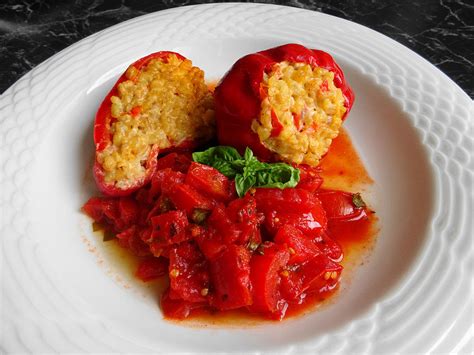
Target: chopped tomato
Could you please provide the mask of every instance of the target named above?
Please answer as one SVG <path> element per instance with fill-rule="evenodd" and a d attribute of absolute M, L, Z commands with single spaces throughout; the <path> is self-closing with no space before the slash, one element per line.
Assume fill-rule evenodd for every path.
<path fill-rule="evenodd" d="M 322 232 L 314 239 L 320 250 L 332 260 L 336 262 L 340 262 L 343 258 L 343 254 L 342 247 L 334 239 L 330 237 L 328 233 Z"/>
<path fill-rule="evenodd" d="M 139 265 L 135 274 L 138 278 L 145 282 L 153 280 L 163 276 L 167 274 L 168 270 L 168 261 L 161 257 L 151 257 L 142 261 Z"/>
<path fill-rule="evenodd" d="M 235 182 L 211 167 L 192 162 L 187 154 L 169 153 L 157 161 L 157 168 L 148 185 L 141 188 L 133 195 L 125 197 L 108 197 L 92 198 L 82 207 L 85 212 L 115 236 L 119 245 L 144 258 L 135 273 L 138 279 L 149 281 L 168 274 L 171 285 L 162 298 L 161 303 L 165 316 L 178 319 L 186 318 L 194 309 L 209 307 L 218 310 L 228 310 L 246 307 L 250 312 L 259 313 L 273 319 L 282 319 L 289 305 L 303 303 L 308 293 L 324 293 L 336 287 L 343 268 L 338 264 L 343 258 L 342 247 L 331 236 L 332 226 L 366 217 L 366 208 L 355 206 L 364 202 L 359 197 L 342 191 L 320 190 L 321 180 L 319 167 L 299 166 L 301 179 L 296 189 L 259 188 L 238 199 L 235 192 Z"/>
<path fill-rule="evenodd" d="M 179 299 L 172 299 L 170 296 L 170 291 L 168 288 L 163 294 L 161 301 L 161 307 L 163 312 L 166 317 L 173 319 L 183 319 L 187 318 L 192 311 L 196 309 L 202 308 L 206 306 L 206 302 L 191 302 Z"/>
<path fill-rule="evenodd" d="M 120 246 L 131 251 L 132 254 L 139 256 L 147 256 L 151 254 L 148 246 L 142 240 L 136 226 L 132 226 L 126 230 L 116 235 Z"/>
<path fill-rule="evenodd" d="M 280 228 L 286 225 L 290 225 L 305 233 L 315 236 L 319 234 L 327 228 L 327 221 L 324 210 L 320 204 L 308 211 L 304 212 L 280 212 L 276 210 L 266 211 L 264 224 L 267 230 L 272 236 L 276 234 Z"/>
<path fill-rule="evenodd" d="M 323 292 L 328 291 L 336 285 L 339 279 L 342 268 L 339 264 L 332 262 L 328 257 L 323 254 L 319 254 L 300 265 L 287 270 L 281 280 L 281 288 L 280 288 L 282 296 L 289 301 L 298 301 L 300 297 L 306 292 Z"/>
<path fill-rule="evenodd" d="M 174 171 L 180 172 L 186 174 L 192 161 L 188 155 L 174 152 L 166 155 L 158 159 L 156 170 L 162 170 L 168 168 Z"/>
<path fill-rule="evenodd" d="M 186 184 L 178 184 L 180 185 L 175 185 L 166 192 L 166 194 L 170 199 L 174 206 L 178 209 L 186 211 L 187 215 L 190 217 L 192 217 L 194 210 L 198 209 L 210 211 L 214 208 L 214 202 L 208 198 L 204 196 L 198 192 L 190 186 Z"/>
<path fill-rule="evenodd" d="M 180 299 L 191 302 L 205 302 L 207 299 L 207 294 L 203 290 L 209 290 L 209 277 L 208 264 L 204 256 L 194 243 L 189 242 L 180 244 L 170 250 L 169 258 L 170 298 L 175 299 Z"/>
<path fill-rule="evenodd" d="M 150 198 L 154 198 L 158 196 L 162 193 L 166 193 L 173 190 L 174 186 L 184 183 L 185 176 L 186 175 L 178 171 L 174 171 L 169 168 L 163 170 L 159 170 L 152 176 L 151 183 L 149 193 Z"/>
<path fill-rule="evenodd" d="M 152 230 L 151 237 L 151 241 L 161 243 L 159 244 L 167 245 L 180 243 L 188 239 L 189 236 L 186 232 L 189 222 L 184 211 L 178 210 L 180 211 L 171 211 L 151 218 Z"/>
<path fill-rule="evenodd" d="M 217 170 L 212 167 L 193 162 L 191 165 L 187 174 L 185 182 L 201 193 L 214 199 L 224 202 L 229 201 L 232 197 L 235 190 L 231 190 L 231 187 L 229 179 Z"/>
<path fill-rule="evenodd" d="M 281 276 L 280 275 L 289 260 L 289 253 L 287 248 L 281 245 L 275 244 L 270 242 L 266 242 L 260 246 L 257 253 L 253 255 L 250 264 L 250 278 L 252 287 L 253 299 L 253 303 L 249 308 L 251 311 L 265 313 L 273 313 L 279 311 L 279 305 L 282 298 L 279 293 L 279 288 Z"/>
<path fill-rule="evenodd" d="M 324 190 L 319 192 L 318 193 L 318 197 L 321 201 L 326 212 L 327 216 L 330 221 L 354 221 L 367 217 L 366 208 L 354 206 L 354 194 L 346 192 L 334 190 Z"/>
<path fill-rule="evenodd" d="M 317 191 L 321 186 L 323 182 L 323 178 L 320 175 L 321 169 L 317 167 L 313 167 L 306 165 L 298 165 L 297 167 L 300 172 L 300 180 L 297 186 L 299 188 L 313 193 Z"/>
<path fill-rule="evenodd" d="M 213 288 L 213 292 L 210 304 L 220 310 L 226 310 L 238 308 L 250 305 L 252 302 L 252 296 L 250 290 L 250 282 L 249 278 L 250 270 L 250 253 L 245 247 L 232 244 L 225 248 L 225 250 L 212 260 L 210 262 L 210 269 Z"/>
<path fill-rule="evenodd" d="M 278 244 L 282 244 L 287 245 L 290 257 L 288 263 L 290 265 L 299 264 L 316 256 L 322 253 L 320 249 L 312 239 L 305 236 L 300 230 L 295 227 L 291 225 L 286 225 L 279 229 L 273 241 Z"/>
<path fill-rule="evenodd" d="M 135 201 L 128 197 L 115 198 L 105 197 L 97 197 L 95 198 L 90 198 L 83 207 L 82 210 L 97 222 L 104 225 L 104 227 L 117 233 L 125 230 L 137 222 L 139 210 Z"/>
<path fill-rule="evenodd" d="M 257 207 L 260 211 L 272 211 L 285 212 L 290 211 L 295 213 L 306 212 L 310 210 L 320 202 L 312 192 L 297 188 L 283 189 L 283 190 L 275 188 L 256 188 L 255 196 Z"/>
<path fill-rule="evenodd" d="M 205 256 L 207 260 L 212 260 L 223 251 L 226 247 L 227 243 L 224 242 L 222 235 L 218 233 L 214 230 L 203 230 L 196 236 L 194 238 L 198 245 L 201 251 Z"/>

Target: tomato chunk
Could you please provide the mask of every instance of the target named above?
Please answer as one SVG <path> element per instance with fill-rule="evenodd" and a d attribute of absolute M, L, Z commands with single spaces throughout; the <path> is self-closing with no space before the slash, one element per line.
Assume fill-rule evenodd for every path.
<path fill-rule="evenodd" d="M 319 234 L 327 228 L 327 220 L 324 209 L 322 208 L 321 204 L 314 206 L 311 210 L 304 212 L 291 212 L 267 211 L 265 214 L 265 219 L 264 224 L 267 230 L 272 236 L 275 235 L 280 228 L 286 225 L 290 225 L 300 230 L 304 233 L 314 236 Z"/>
<path fill-rule="evenodd" d="M 253 293 L 253 303 L 249 308 L 251 311 L 263 313 L 272 313 L 276 312 L 280 309 L 281 299 L 279 292 L 280 279 L 281 279 L 280 273 L 287 264 L 289 257 L 289 253 L 286 247 L 269 242 L 263 243 L 259 252 L 262 254 L 257 253 L 252 256 L 250 264 L 251 270 L 250 277 Z"/>
<path fill-rule="evenodd" d="M 252 304 L 252 296 L 250 290 L 250 281 L 249 277 L 250 271 L 250 253 L 244 246 L 229 245 L 224 251 L 210 262 L 210 268 L 212 284 L 214 288 L 214 292 L 210 304 L 220 310 L 226 310 L 238 308 Z"/>
<path fill-rule="evenodd" d="M 204 302 L 191 302 L 179 299 L 172 299 L 170 296 L 170 291 L 168 288 L 163 294 L 161 300 L 161 307 L 165 317 L 173 319 L 184 319 L 188 317 L 193 310 L 205 307 L 207 304 Z"/>
<path fill-rule="evenodd" d="M 180 244 L 170 250 L 169 258 L 170 296 L 173 299 L 182 299 L 191 302 L 203 302 L 207 301 L 207 295 L 206 290 L 209 291 L 209 274 L 207 261 L 194 243 L 189 242 Z"/>
<path fill-rule="evenodd" d="M 308 238 L 298 229 L 290 225 L 286 225 L 279 229 L 273 241 L 278 244 L 285 244 L 289 248 L 289 252 L 290 256 L 288 263 L 290 265 L 295 264 L 299 264 L 316 256 L 317 255 L 321 254 L 321 250 L 319 248 L 312 239 Z"/>
<path fill-rule="evenodd" d="M 208 260 L 212 260 L 218 255 L 225 249 L 227 244 L 224 241 L 222 235 L 211 229 L 212 230 L 206 230 L 202 231 L 194 237 L 194 238 L 202 252 Z"/>
<path fill-rule="evenodd" d="M 237 235 L 237 244 L 260 243 L 261 239 L 258 227 L 259 223 L 257 214 L 256 201 L 253 197 L 246 195 L 245 197 L 234 200 L 230 203 L 226 209 L 226 214 L 230 221 L 234 223 L 234 229 Z"/>
<path fill-rule="evenodd" d="M 201 193 L 212 198 L 224 202 L 231 200 L 233 194 L 231 188 L 230 182 L 228 178 L 217 170 L 209 166 L 193 162 L 190 166 L 188 173 L 187 173 L 185 182 Z"/>
<path fill-rule="evenodd" d="M 318 193 L 318 197 L 321 201 L 326 212 L 328 219 L 332 221 L 355 221 L 363 218 L 367 218 L 367 214 L 365 208 L 361 207 L 356 207 L 353 201 L 354 194 L 346 192 L 334 190 L 325 190 Z"/>
<path fill-rule="evenodd" d="M 284 190 L 273 188 L 256 188 L 255 197 L 257 204 L 257 208 L 262 211 L 275 211 L 282 212 L 291 211 L 295 213 L 307 212 L 320 203 L 317 198 L 312 192 L 297 188 L 283 189 Z"/>
<path fill-rule="evenodd" d="M 303 189 L 310 192 L 315 192 L 319 189 L 323 182 L 323 178 L 320 175 L 321 169 L 318 167 L 313 167 L 306 165 L 298 165 L 297 167 L 300 171 L 300 180 L 297 186 L 297 188 Z"/>
<path fill-rule="evenodd" d="M 166 193 L 173 189 L 175 186 L 183 183 L 186 175 L 178 171 L 174 171 L 169 168 L 164 169 L 156 171 L 152 177 L 151 182 L 150 188 L 148 194 L 148 201 L 151 202 L 154 198 L 158 197 L 162 193 Z"/>
<path fill-rule="evenodd" d="M 190 156 L 174 152 L 166 155 L 158 159 L 156 169 L 161 170 L 168 168 L 172 169 L 171 170 L 183 173 L 187 173 L 192 161 L 191 162 Z"/>
<path fill-rule="evenodd" d="M 151 254 L 148 245 L 141 240 L 140 236 L 140 232 L 136 226 L 132 226 L 126 230 L 116 235 L 119 245 L 124 248 L 130 250 L 132 254 L 139 256 L 147 256 Z"/>
<path fill-rule="evenodd" d="M 339 280 L 342 269 L 340 265 L 331 261 L 328 257 L 323 254 L 319 254 L 301 265 L 288 271 L 288 273 L 281 280 L 281 287 L 280 289 L 283 297 L 289 301 L 298 301 L 301 296 L 306 292 L 323 292 L 328 291 L 335 287 Z"/>
<path fill-rule="evenodd" d="M 136 277 L 145 282 L 151 281 L 167 274 L 168 270 L 168 261 L 161 257 L 157 258 L 153 256 L 142 261 L 139 265 L 135 273 Z"/>
<path fill-rule="evenodd" d="M 82 208 L 84 212 L 97 222 L 103 224 L 105 228 L 116 232 L 120 232 L 125 230 L 137 222 L 139 214 L 139 209 L 136 201 L 129 197 L 114 198 L 106 197 L 93 197 L 95 198 L 90 198 Z"/>
<path fill-rule="evenodd" d="M 151 237 L 151 241 L 160 243 L 164 245 L 177 244 L 189 239 L 186 230 L 189 223 L 184 211 L 171 211 L 151 218 L 152 230 Z"/>
<path fill-rule="evenodd" d="M 174 185 L 172 189 L 169 189 L 166 194 L 170 199 L 174 206 L 178 209 L 186 211 L 187 215 L 190 217 L 192 217 L 194 210 L 198 209 L 211 211 L 213 209 L 214 203 L 209 199 L 205 197 L 190 186 L 186 184 L 180 184 L 178 185 Z"/>
<path fill-rule="evenodd" d="M 343 252 L 342 248 L 339 243 L 329 236 L 329 233 L 323 232 L 317 236 L 314 240 L 318 246 L 320 250 L 332 260 L 336 262 L 342 261 L 343 257 Z"/>

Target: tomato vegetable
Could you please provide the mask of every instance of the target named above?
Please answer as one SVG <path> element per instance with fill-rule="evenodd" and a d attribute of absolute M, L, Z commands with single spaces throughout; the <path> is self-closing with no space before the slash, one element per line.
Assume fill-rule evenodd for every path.
<path fill-rule="evenodd" d="M 330 221 L 354 221 L 367 217 L 366 209 L 362 207 L 357 207 L 354 201 L 362 201 L 363 205 L 366 206 L 361 199 L 359 194 L 354 194 L 342 191 L 332 190 L 320 190 L 317 195 L 321 201 L 326 212 L 327 216 Z"/>
<path fill-rule="evenodd" d="M 301 183 L 295 188 L 255 188 L 238 198 L 233 189 L 231 179 L 212 167 L 191 161 L 188 154 L 171 153 L 157 160 L 157 167 L 148 184 L 129 197 L 109 197 L 91 198 L 82 209 L 98 223 L 99 227 L 109 231 L 122 247 L 143 258 L 136 272 L 136 277 L 146 282 L 168 274 L 169 289 L 162 295 L 161 304 L 165 316 L 177 319 L 185 318 L 198 309 L 228 310 L 242 308 L 272 319 L 282 319 L 288 307 L 304 302 L 306 295 L 324 293 L 337 287 L 343 268 L 339 264 L 343 256 L 341 245 L 331 237 L 331 225 L 340 223 L 349 224 L 365 216 L 366 208 L 361 196 L 340 191 L 319 189 L 322 180 L 317 168 L 302 166 Z"/>

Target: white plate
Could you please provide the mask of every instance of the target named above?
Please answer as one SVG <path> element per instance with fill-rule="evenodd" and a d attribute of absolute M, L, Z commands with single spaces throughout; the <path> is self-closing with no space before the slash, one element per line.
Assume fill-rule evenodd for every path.
<path fill-rule="evenodd" d="M 464 92 L 437 69 L 403 46 L 365 27 L 324 14 L 286 7 L 252 4 L 216 4 L 167 10 L 131 20 L 96 34 L 68 48 L 35 68 L 4 93 L 0 100 L 1 117 L 2 221 L 2 307 L 0 352 L 81 352 L 206 351 L 351 352 L 411 352 L 472 350 L 473 297 L 472 192 L 472 102 Z M 206 71 L 208 79 L 221 77 L 236 59 L 244 54 L 289 42 L 296 42 L 332 53 L 343 68 L 356 94 L 356 103 L 346 125 L 375 183 L 375 194 L 372 201 L 380 219 L 381 232 L 369 262 L 358 269 L 353 279 L 332 305 L 302 318 L 251 328 L 189 328 L 166 322 L 161 317 L 156 296 L 128 281 L 108 258 L 104 260 L 87 221 L 78 209 L 93 191 L 88 169 L 93 155 L 92 124 L 96 108 L 119 74 L 134 60 L 154 51 L 169 50 L 180 52 Z"/>

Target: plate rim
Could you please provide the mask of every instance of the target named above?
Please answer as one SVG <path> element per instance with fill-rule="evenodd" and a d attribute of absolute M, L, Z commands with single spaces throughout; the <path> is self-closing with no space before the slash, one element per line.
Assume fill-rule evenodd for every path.
<path fill-rule="evenodd" d="M 0 97 L 0 112 L 13 112 L 15 118 L 18 118 L 18 114 L 11 109 L 15 106 L 21 106 L 21 103 L 28 99 L 22 93 L 32 80 L 35 75 L 43 75 L 43 73 L 51 64 L 72 54 L 84 45 L 94 41 L 101 37 L 108 35 L 116 31 L 124 30 L 149 19 L 153 19 L 159 16 L 169 16 L 169 14 L 179 13 L 187 11 L 191 12 L 205 7 L 210 9 L 221 8 L 225 8 L 230 9 L 235 7 L 252 9 L 271 8 L 302 13 L 331 18 L 336 22 L 343 21 L 349 26 L 359 26 L 370 32 L 375 36 L 392 46 L 400 48 L 418 61 L 428 72 L 434 69 L 436 73 L 434 75 L 442 78 L 444 82 L 448 82 L 452 96 L 457 102 L 461 102 L 467 99 L 465 104 L 470 105 L 467 118 L 472 117 L 472 102 L 467 94 L 452 80 L 444 73 L 421 56 L 394 40 L 362 25 L 330 15 L 309 10 L 279 5 L 261 4 L 225 3 L 221 4 L 207 4 L 183 6 L 151 13 L 128 20 L 105 29 L 91 35 L 79 41 L 54 55 L 34 68 L 22 77 L 5 91 Z M 16 171 L 11 174 L 10 170 L 15 168 L 8 165 L 8 161 L 3 154 L 1 158 L 2 174 L 6 176 L 5 180 L 10 181 L 15 176 Z M 438 146 L 435 141 L 431 147 L 426 142 L 422 142 L 427 154 L 433 159 L 437 159 L 432 148 Z M 2 132 L 1 150 L 6 152 L 9 145 L 6 135 L 11 129 Z M 431 160 L 431 167 L 439 173 L 440 164 L 445 164 L 445 162 L 439 162 Z M 471 184 L 473 170 L 472 166 L 464 168 L 470 177 Z M 435 180 L 435 184 L 438 190 L 439 190 L 442 183 L 438 180 L 442 179 L 439 175 Z M 390 293 L 384 296 L 380 303 L 395 296 Z M 4 123 L 13 120 L 8 118 L 0 120 L 0 127 L 3 127 Z M 6 222 L 7 221 L 1 220 L 2 230 L 5 231 Z M 7 199 L 2 195 L 2 204 L 6 203 Z M 469 122 L 472 130 L 472 119 L 467 122 L 469 131 Z M 377 308 L 367 313 L 379 312 Z M 21 202 L 15 202 L 14 205 L 21 206 Z M 13 194 L 6 193 L 10 199 Z M 414 263 L 414 265 L 419 265 L 418 259 Z M 424 258 L 421 252 L 418 258 Z M 389 95 L 394 99 L 398 99 L 391 94 Z M 12 100 L 10 104 L 6 101 Z M 15 232 L 15 227 L 11 229 Z M 20 229 L 19 232 L 25 232 Z M 2 285 L 2 291 L 5 291 Z M 363 314 L 360 318 L 364 318 Z"/>

